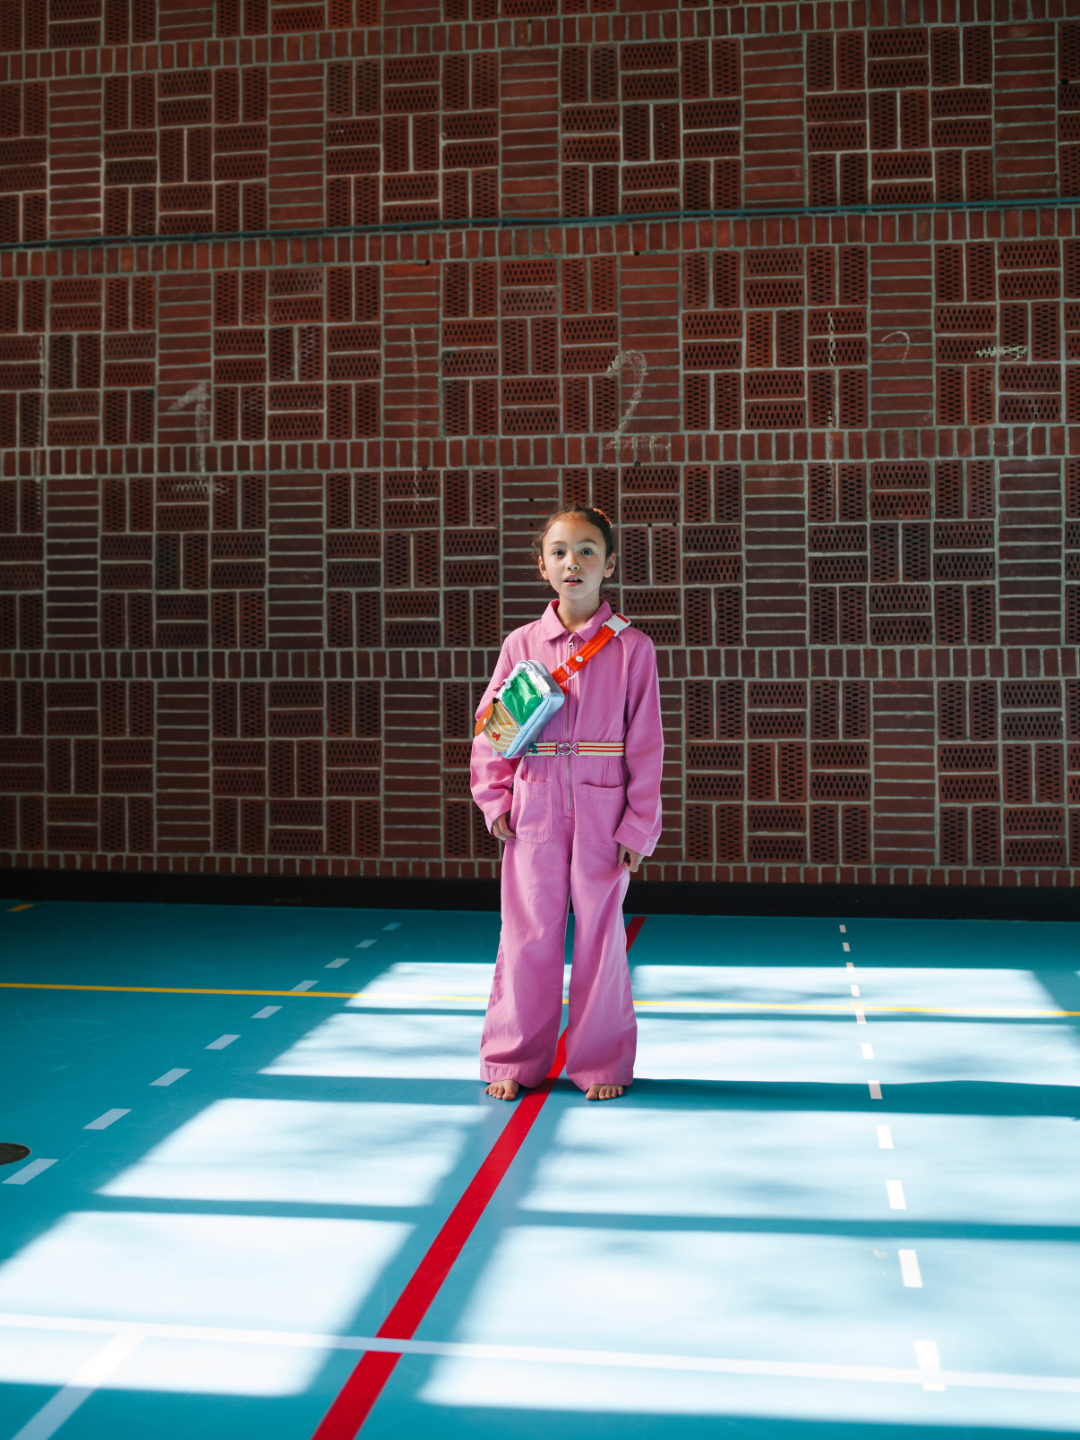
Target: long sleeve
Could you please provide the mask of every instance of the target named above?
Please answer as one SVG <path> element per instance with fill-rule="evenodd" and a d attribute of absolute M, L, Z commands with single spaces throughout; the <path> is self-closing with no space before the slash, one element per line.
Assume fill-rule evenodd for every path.
<path fill-rule="evenodd" d="M 663 737 L 658 676 L 653 645 L 642 637 L 633 647 L 627 674 L 626 707 L 625 759 L 629 774 L 626 806 L 622 820 L 615 833 L 615 841 L 645 856 L 651 854 L 659 838 L 662 826 L 661 785 L 663 761 Z"/>
<path fill-rule="evenodd" d="M 493 750 L 489 740 L 482 733 L 474 738 L 471 756 L 471 789 L 474 800 L 483 813 L 489 830 L 497 819 L 511 808 L 513 781 L 520 759 L 505 759 Z M 484 711 L 497 690 L 509 674 L 517 660 L 510 653 L 510 639 L 504 642 L 495 670 L 476 712 L 476 719 Z"/>

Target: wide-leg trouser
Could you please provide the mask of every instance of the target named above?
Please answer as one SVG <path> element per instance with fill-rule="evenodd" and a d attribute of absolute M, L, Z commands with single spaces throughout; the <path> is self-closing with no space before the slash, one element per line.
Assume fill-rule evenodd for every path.
<path fill-rule="evenodd" d="M 637 1029 L 631 994 L 622 905 L 629 881 L 628 871 L 617 864 L 617 845 L 613 837 L 626 801 L 622 788 L 575 784 L 573 808 L 554 803 L 548 782 L 517 779 L 510 824 L 517 837 L 504 846 L 502 869 L 502 929 L 496 969 L 481 1040 L 481 1073 L 484 1080 L 514 1079 L 524 1086 L 536 1086 L 546 1075 L 554 1062 L 561 1023 L 566 926 L 571 899 L 575 918 L 566 1056 L 566 1073 L 583 1091 L 593 1084 L 629 1084 L 633 1077 Z"/>

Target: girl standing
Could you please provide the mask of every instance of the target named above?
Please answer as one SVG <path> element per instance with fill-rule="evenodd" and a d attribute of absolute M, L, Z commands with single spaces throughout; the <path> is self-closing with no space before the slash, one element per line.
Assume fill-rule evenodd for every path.
<path fill-rule="evenodd" d="M 483 732 L 475 738 L 472 754 L 472 793 L 494 835 L 503 843 L 501 943 L 481 1041 L 481 1070 L 491 1095 L 512 1101 L 520 1086 L 536 1086 L 547 1074 L 555 1058 L 561 1020 L 565 935 L 571 900 L 575 922 L 566 1052 L 567 1075 L 592 1099 L 616 1098 L 632 1080 L 637 1039 L 621 907 L 631 874 L 652 851 L 661 831 L 660 788 L 663 752 L 657 669 L 652 641 L 629 626 L 569 680 L 565 701 L 530 752 L 509 760 L 495 753 Z M 613 612 L 599 591 L 615 569 L 614 535 L 604 512 L 574 504 L 550 516 L 536 546 L 540 573 L 557 594 L 540 619 L 509 634 L 479 709 L 479 716 L 518 660 L 533 659 L 554 671 L 594 636 Z"/>

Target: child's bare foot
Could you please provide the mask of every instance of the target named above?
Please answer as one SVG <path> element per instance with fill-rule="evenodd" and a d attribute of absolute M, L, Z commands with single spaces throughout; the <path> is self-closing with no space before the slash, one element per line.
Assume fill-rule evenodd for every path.
<path fill-rule="evenodd" d="M 519 1088 L 518 1083 L 512 1079 L 495 1081 L 488 1085 L 485 1093 L 495 1098 L 510 1101 L 515 1099 Z"/>
<path fill-rule="evenodd" d="M 586 1100 L 604 1100 L 621 1097 L 625 1091 L 622 1085 L 592 1084 L 586 1094 Z"/>

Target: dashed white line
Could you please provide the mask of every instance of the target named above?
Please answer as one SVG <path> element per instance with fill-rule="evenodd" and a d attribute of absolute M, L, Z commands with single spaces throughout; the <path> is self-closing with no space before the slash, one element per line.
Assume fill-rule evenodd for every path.
<path fill-rule="evenodd" d="M 899 1249 L 898 1255 L 901 1271 L 902 1281 L 905 1288 L 924 1288 L 916 1251 L 912 1249 Z"/>
<path fill-rule="evenodd" d="M 393 931 L 400 928 L 401 922 L 392 922 L 382 927 L 383 931 Z"/>
<path fill-rule="evenodd" d="M 876 1081 L 868 1081 L 870 1098 L 876 1100 L 881 1100 L 883 1097 L 880 1083 Z"/>
<path fill-rule="evenodd" d="M 274 1005 L 272 1006 L 269 1005 L 264 1007 L 259 1011 L 254 1014 L 251 1018 L 257 1020 L 266 1019 L 277 1013 L 282 1007 Z"/>
<path fill-rule="evenodd" d="M 349 957 L 335 959 L 328 963 L 325 968 L 334 969 L 338 969 L 349 963 Z"/>
<path fill-rule="evenodd" d="M 82 1128 L 89 1130 L 103 1130 L 111 1125 L 117 1120 L 130 1113 L 130 1109 L 113 1108 L 109 1110 Z"/>
<path fill-rule="evenodd" d="M 184 1068 L 175 1068 L 170 1070 L 151 1083 L 151 1086 L 164 1087 L 170 1086 L 177 1080 L 190 1073 L 190 1069 Z"/>
<path fill-rule="evenodd" d="M 886 1180 L 886 1186 L 890 1209 L 906 1210 L 907 1206 L 902 1183 L 898 1180 Z M 913 1254 L 915 1252 L 907 1252 Z"/>
<path fill-rule="evenodd" d="M 32 1161 L 17 1172 L 3 1181 L 4 1184 L 13 1185 L 22 1185 L 27 1183 L 56 1163 L 56 1159 L 40 1158 Z"/>
<path fill-rule="evenodd" d="M 865 1010 L 860 1007 L 855 1007 L 854 1011 L 857 1025 L 867 1025 Z"/>
<path fill-rule="evenodd" d="M 890 1127 L 879 1123 L 876 1127 L 876 1132 L 879 1148 L 892 1150 L 894 1147 Z"/>
<path fill-rule="evenodd" d="M 860 997 L 860 987 L 856 984 L 850 984 L 850 990 L 852 997 Z"/>
<path fill-rule="evenodd" d="M 361 949 L 366 949 L 374 946 L 378 941 L 374 939 L 367 939 L 358 943 L 354 948 Z"/>
<path fill-rule="evenodd" d="M 850 952 L 850 946 L 849 942 L 845 941 L 842 944 L 842 950 L 845 952 Z"/>
<path fill-rule="evenodd" d="M 840 923 L 839 930 L 842 934 L 846 933 L 846 925 Z"/>
<path fill-rule="evenodd" d="M 222 1050 L 235 1041 L 242 1037 L 237 1034 L 224 1034 L 206 1046 L 206 1050 Z"/>
<path fill-rule="evenodd" d="M 305 980 L 291 988 L 293 993 L 299 993 L 309 991 L 318 984 L 318 980 Z"/>
<path fill-rule="evenodd" d="M 863 1042 L 861 1045 L 862 1058 L 869 1060 L 874 1059 L 872 1044 Z"/>
<path fill-rule="evenodd" d="M 851 971 L 853 971 L 855 967 L 854 966 L 854 962 L 850 961 L 846 961 L 846 968 Z"/>

